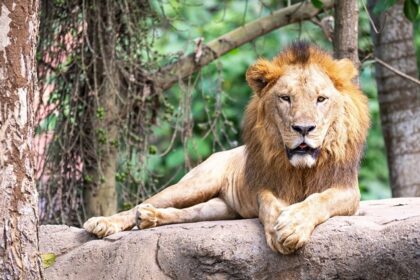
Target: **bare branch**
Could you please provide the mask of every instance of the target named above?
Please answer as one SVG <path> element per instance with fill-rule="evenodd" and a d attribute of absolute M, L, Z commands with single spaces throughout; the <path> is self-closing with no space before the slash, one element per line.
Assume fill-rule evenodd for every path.
<path fill-rule="evenodd" d="M 388 64 L 382 60 L 376 57 L 375 56 L 374 61 L 380 64 L 388 69 L 393 72 L 400 76 L 413 82 L 419 85 L 420 85 L 420 81 L 402 72 Z"/>
<path fill-rule="evenodd" d="M 197 62 L 194 61 L 196 54 L 192 53 L 174 63 L 163 68 L 154 75 L 155 87 L 165 90 L 169 88 L 179 80 L 187 77 L 193 73 L 229 51 L 253 40 L 260 36 L 268 33 L 280 27 L 290 24 L 310 19 L 325 10 L 332 9 L 334 0 L 326 0 L 322 2 L 324 3 L 323 10 L 317 9 L 308 1 L 302 2 L 274 12 L 270 15 L 251 22 L 228 33 L 202 46 L 202 54 Z"/>
<path fill-rule="evenodd" d="M 333 38 L 334 26 L 334 17 L 332 16 L 326 16 L 320 20 L 315 17 L 309 21 L 321 28 L 327 40 L 331 42 Z"/>

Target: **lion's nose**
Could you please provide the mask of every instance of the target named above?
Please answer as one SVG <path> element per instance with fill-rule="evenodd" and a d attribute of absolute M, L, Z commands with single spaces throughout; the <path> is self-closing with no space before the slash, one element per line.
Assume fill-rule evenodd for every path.
<path fill-rule="evenodd" d="M 294 130 L 299 133 L 303 136 L 307 135 L 307 134 L 312 131 L 317 127 L 314 125 L 305 126 L 299 125 L 292 125 L 293 130 Z"/>

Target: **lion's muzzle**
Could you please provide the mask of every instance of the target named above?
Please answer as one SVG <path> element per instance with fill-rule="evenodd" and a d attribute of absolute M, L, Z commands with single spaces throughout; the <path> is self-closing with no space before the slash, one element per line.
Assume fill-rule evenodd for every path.
<path fill-rule="evenodd" d="M 292 125 L 292 129 L 297 132 L 303 136 L 306 136 L 309 132 L 313 131 L 316 127 L 315 125 L 306 125 L 308 126 L 300 125 Z"/>
<path fill-rule="evenodd" d="M 303 142 L 295 148 L 291 149 L 287 147 L 286 146 L 286 151 L 288 159 L 291 160 L 293 156 L 304 156 L 308 155 L 312 157 L 313 159 L 317 159 L 317 156 L 318 158 L 320 152 L 320 148 L 313 148 L 308 145 L 304 142 Z"/>

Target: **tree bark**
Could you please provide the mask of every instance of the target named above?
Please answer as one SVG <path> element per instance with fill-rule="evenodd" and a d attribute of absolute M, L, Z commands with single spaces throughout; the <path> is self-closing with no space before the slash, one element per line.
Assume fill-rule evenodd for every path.
<path fill-rule="evenodd" d="M 24 0 L 20 1 L 0 1 L 0 195 L 0 269 L 3 279 L 42 279 L 38 251 L 38 228 L 37 193 L 34 180 L 33 161 L 31 148 L 34 129 L 33 110 L 32 106 L 34 99 L 38 96 L 36 84 L 37 82 L 35 62 L 35 57 L 38 27 L 38 1 Z"/>
<path fill-rule="evenodd" d="M 88 72 L 90 83 L 95 90 L 90 118 L 92 122 L 87 124 L 86 133 L 91 135 L 88 140 L 95 140 L 85 144 L 92 147 L 93 151 L 93 157 L 88 159 L 85 163 L 85 170 L 91 179 L 85 192 L 85 199 L 84 203 L 87 217 L 98 216 L 108 216 L 117 213 L 117 203 L 116 182 L 115 178 L 117 167 L 117 160 L 118 154 L 117 147 L 119 107 L 118 97 L 120 86 L 120 78 L 116 63 L 116 56 L 115 49 L 117 37 L 114 22 L 116 16 L 110 6 L 109 1 L 98 0 L 90 2 L 87 12 L 88 26 L 87 24 L 89 40 L 91 44 L 91 48 L 89 56 L 92 62 Z M 97 113 L 103 111 L 103 115 Z"/>
<path fill-rule="evenodd" d="M 386 145 L 392 193 L 393 197 L 412 196 L 420 196 L 420 174 L 418 165 L 420 161 L 420 112 L 420 87 L 413 82 L 398 75 L 376 62 L 376 75 L 382 127 Z M 371 12 L 378 30 L 382 30 L 377 35 L 372 28 L 371 33 L 374 43 L 374 53 L 376 57 L 400 71 L 413 77 L 418 78 L 415 49 L 413 43 L 413 24 L 406 19 L 403 13 L 403 1 L 400 1 L 380 16 L 376 16 Z M 372 10 L 377 1 L 369 0 L 369 9 Z"/>
<path fill-rule="evenodd" d="M 335 1 L 334 20 L 334 36 L 333 40 L 334 54 L 335 58 L 341 59 L 342 58 L 348 58 L 358 67 L 360 66 L 360 62 L 358 56 L 358 17 L 359 13 L 357 1 L 355 0 L 350 0 L 346 1 Z"/>
<path fill-rule="evenodd" d="M 334 4 L 334 0 L 323 0 L 323 9 L 318 9 L 313 6 L 310 1 L 302 2 L 274 12 L 270 15 L 251 22 L 228 33 L 210 42 L 202 47 L 202 54 L 198 57 L 193 53 L 181 59 L 174 63 L 163 68 L 155 74 L 153 79 L 156 87 L 165 90 L 171 87 L 174 83 L 187 77 L 204 66 L 226 53 L 278 28 L 294 23 L 309 19 L 322 12 L 332 8 Z"/>

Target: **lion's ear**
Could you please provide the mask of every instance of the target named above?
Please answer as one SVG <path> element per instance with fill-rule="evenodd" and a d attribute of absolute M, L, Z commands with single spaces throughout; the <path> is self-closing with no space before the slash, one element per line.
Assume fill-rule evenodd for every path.
<path fill-rule="evenodd" d="M 264 59 L 259 59 L 257 62 L 249 67 L 246 73 L 246 79 L 249 85 L 256 94 L 261 95 L 268 84 L 272 81 L 280 76 L 280 71 L 279 67 Z"/>
<path fill-rule="evenodd" d="M 338 69 L 337 73 L 338 73 L 342 74 L 340 78 L 344 80 L 351 80 L 358 75 L 358 71 L 352 61 L 346 58 L 345 58 L 337 61 L 337 65 Z"/>

